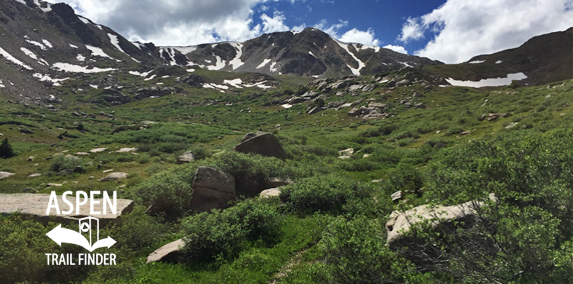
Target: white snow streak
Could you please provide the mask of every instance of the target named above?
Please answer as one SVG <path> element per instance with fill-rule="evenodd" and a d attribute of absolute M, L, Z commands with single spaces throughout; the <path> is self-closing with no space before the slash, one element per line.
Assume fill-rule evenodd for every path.
<path fill-rule="evenodd" d="M 216 62 L 215 66 L 207 66 L 207 69 L 210 70 L 219 70 L 225 67 L 225 61 L 222 60 L 221 57 L 217 56 L 216 57 L 217 62 Z"/>
<path fill-rule="evenodd" d="M 353 68 L 350 66 L 348 66 L 350 70 L 351 70 L 353 74 L 359 76 L 360 74 L 360 70 L 365 67 L 365 64 L 357 58 L 354 54 L 350 52 L 348 48 L 348 44 L 343 43 L 337 40 L 335 40 L 342 48 L 346 50 L 349 55 L 350 55 L 358 62 L 359 66 L 358 68 Z"/>
<path fill-rule="evenodd" d="M 0 50 L 0 55 L 4 56 L 6 59 L 26 69 L 31 70 L 32 70 L 32 68 L 14 57 L 3 49 L 1 47 Z"/>
<path fill-rule="evenodd" d="M 86 67 L 65 63 L 57 62 L 59 63 L 54 63 L 52 67 L 59 70 L 60 71 L 70 72 L 81 73 L 91 73 L 108 72 L 117 70 L 118 69 L 110 68 L 100 68 L 94 67 L 90 69 Z"/>
<path fill-rule="evenodd" d="M 272 59 L 265 59 L 260 65 L 255 68 L 258 69 L 259 69 L 267 65 L 271 60 Z"/>
<path fill-rule="evenodd" d="M 471 64 L 480 64 L 485 62 L 485 60 L 477 60 L 469 62 Z"/>
<path fill-rule="evenodd" d="M 86 58 L 82 55 L 80 54 L 78 54 L 76 58 L 77 60 L 81 62 L 85 61 Z"/>
<path fill-rule="evenodd" d="M 477 88 L 483 87 L 487 87 L 506 86 L 510 85 L 513 80 L 522 80 L 527 78 L 526 74 L 519 72 L 521 73 L 517 73 L 509 74 L 504 78 L 493 78 L 483 79 L 479 81 L 459 81 L 451 78 L 445 80 L 453 86 L 472 87 Z"/>
<path fill-rule="evenodd" d="M 226 84 L 230 85 L 237 88 L 244 88 L 240 85 L 242 84 L 242 80 L 239 78 L 231 80 L 224 80 L 223 83 Z"/>
<path fill-rule="evenodd" d="M 48 40 L 44 39 L 42 39 L 42 41 L 46 47 L 47 46 L 49 48 L 53 48 L 53 46 Z"/>
<path fill-rule="evenodd" d="M 242 45 L 241 43 L 233 42 L 229 42 L 230 45 L 234 47 L 237 53 L 234 59 L 229 62 L 229 63 L 232 67 L 233 71 L 234 70 L 238 68 L 244 64 L 244 62 L 240 60 L 240 59 L 242 55 Z"/>

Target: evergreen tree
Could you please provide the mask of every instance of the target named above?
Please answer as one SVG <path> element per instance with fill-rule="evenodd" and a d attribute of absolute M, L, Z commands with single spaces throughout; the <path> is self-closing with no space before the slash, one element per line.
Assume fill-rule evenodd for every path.
<path fill-rule="evenodd" d="M 0 158 L 4 158 L 4 159 L 13 157 L 16 155 L 13 150 L 10 144 L 9 143 L 7 138 L 5 138 L 0 145 Z"/>

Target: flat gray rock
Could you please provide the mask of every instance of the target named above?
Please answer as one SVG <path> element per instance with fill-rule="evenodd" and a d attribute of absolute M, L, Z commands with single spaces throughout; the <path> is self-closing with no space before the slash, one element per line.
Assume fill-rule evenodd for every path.
<path fill-rule="evenodd" d="M 102 181 L 116 180 L 125 179 L 127 178 L 127 173 L 119 172 L 113 172 L 102 178 L 97 181 L 103 182 Z"/>
<path fill-rule="evenodd" d="M 55 209 L 51 207 L 50 215 L 46 215 L 50 197 L 50 194 L 36 194 L 22 193 L 20 194 L 0 194 L 0 214 L 10 214 L 19 211 L 23 215 L 27 217 L 31 217 L 43 223 L 47 223 L 51 221 L 62 223 L 69 223 L 76 222 L 81 218 L 88 216 L 94 217 L 100 219 L 100 224 L 104 225 L 111 221 L 115 220 L 122 215 L 130 212 L 133 208 L 133 201 L 126 199 L 117 199 L 117 209 L 116 214 L 112 214 L 108 205 L 106 214 L 90 214 L 90 205 L 89 201 L 84 205 L 80 206 L 80 212 L 76 215 L 76 199 L 75 195 L 68 195 L 66 199 L 74 205 L 74 211 L 69 215 L 57 214 Z M 60 212 L 69 210 L 69 206 L 62 200 L 62 195 L 57 195 Z M 103 199 L 96 199 L 100 204 L 94 204 L 94 211 L 103 213 Z"/>
<path fill-rule="evenodd" d="M 260 193 L 260 197 L 264 198 L 268 198 L 278 196 L 280 195 L 281 191 L 279 188 L 273 188 L 264 190 Z"/>
<path fill-rule="evenodd" d="M 14 173 L 4 172 L 5 171 L 0 171 L 0 179 L 8 178 L 15 175 Z"/>
<path fill-rule="evenodd" d="M 146 263 L 149 263 L 161 261 L 175 261 L 179 255 L 179 251 L 185 246 L 184 240 L 180 239 L 173 242 L 167 244 L 159 248 L 147 256 L 147 260 Z"/>

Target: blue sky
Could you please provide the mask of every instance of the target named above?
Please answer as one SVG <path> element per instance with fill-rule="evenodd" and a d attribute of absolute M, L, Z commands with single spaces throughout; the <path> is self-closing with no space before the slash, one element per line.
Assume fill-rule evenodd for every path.
<path fill-rule="evenodd" d="M 345 42 L 355 42 L 389 48 L 399 52 L 426 57 L 448 63 L 464 62 L 477 55 L 491 53 L 510 48 L 518 47 L 533 36 L 566 29 L 573 26 L 573 0 L 425 0 L 421 1 L 405 0 L 357 0 L 353 1 L 331 0 L 115 0 L 47 0 L 51 2 L 67 2 L 79 13 L 97 23 L 108 26 L 132 41 L 152 42 L 161 46 L 181 46 L 224 41 L 244 41 L 267 33 L 315 27 L 329 33 L 332 37 Z"/>

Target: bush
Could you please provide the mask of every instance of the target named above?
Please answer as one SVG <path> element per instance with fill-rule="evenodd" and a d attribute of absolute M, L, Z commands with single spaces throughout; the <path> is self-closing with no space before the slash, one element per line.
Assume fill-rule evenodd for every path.
<path fill-rule="evenodd" d="M 154 212 L 166 212 L 166 218 L 174 218 L 182 216 L 189 210 L 189 206 L 191 201 L 193 192 L 192 183 L 196 169 L 195 167 L 185 166 L 183 167 L 174 167 L 168 170 L 162 171 L 155 174 L 141 183 L 137 185 L 134 191 L 135 199 L 147 206 L 152 206 Z"/>
<path fill-rule="evenodd" d="M 349 221 L 340 217 L 326 227 L 319 245 L 324 257 L 324 265 L 320 266 L 313 280 L 319 283 L 406 283 L 415 279 L 421 280 L 422 276 L 412 271 L 415 267 L 410 263 L 393 252 L 385 244 L 384 236 L 381 226 L 376 222 L 362 217 Z"/>
<path fill-rule="evenodd" d="M 205 212 L 188 217 L 182 221 L 185 245 L 183 252 L 189 261 L 205 262 L 212 261 L 220 257 L 227 259 L 234 259 L 242 249 L 260 240 L 266 245 L 274 245 L 279 238 L 281 231 L 282 218 L 276 210 L 276 206 L 271 201 L 255 199 L 242 202 L 233 207 L 223 210 L 213 210 L 209 213 Z"/>
<path fill-rule="evenodd" d="M 301 213 L 326 212 L 338 213 L 343 212 L 344 206 L 349 200 L 368 197 L 370 193 L 370 189 L 364 186 L 358 184 L 354 181 L 350 179 L 332 174 L 328 175 L 324 175 L 311 177 L 299 180 L 297 183 L 285 186 L 280 195 L 280 199 L 293 209 Z"/>
<path fill-rule="evenodd" d="M 10 158 L 16 156 L 16 155 L 11 146 L 9 143 L 7 138 L 5 138 L 0 145 L 0 158 L 4 158 L 5 159 Z"/>
<path fill-rule="evenodd" d="M 77 167 L 82 165 L 83 164 L 81 158 L 80 158 L 73 156 L 67 155 L 69 156 L 59 155 L 52 159 L 50 167 L 50 170 L 57 173 L 58 172 L 64 170 L 73 170 Z"/>
<path fill-rule="evenodd" d="M 168 227 L 160 223 L 161 219 L 157 219 L 151 216 L 145 214 L 146 207 L 142 206 L 135 206 L 135 208 L 128 214 L 117 220 L 109 230 L 109 235 L 113 237 L 117 242 L 118 246 L 122 247 L 126 247 L 134 251 L 137 251 L 142 249 L 151 247 L 152 245 L 161 241 L 166 232 Z"/>

